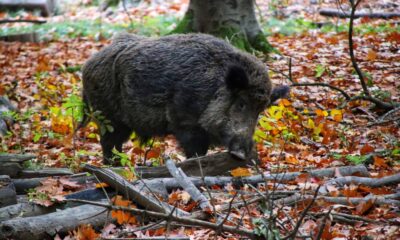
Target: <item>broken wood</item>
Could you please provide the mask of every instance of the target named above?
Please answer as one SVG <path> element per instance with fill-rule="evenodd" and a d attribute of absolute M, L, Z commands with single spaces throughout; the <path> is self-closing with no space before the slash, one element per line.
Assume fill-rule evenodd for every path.
<path fill-rule="evenodd" d="M 391 18 L 400 17 L 400 12 L 356 12 L 354 16 L 354 18 L 368 17 L 369 18 L 380 18 L 387 19 Z M 350 11 L 343 11 L 339 9 L 328 8 L 324 8 L 319 10 L 320 15 L 324 16 L 333 17 L 346 18 L 350 18 Z"/>
<path fill-rule="evenodd" d="M 0 153 L 0 163 L 17 163 L 21 164 L 24 163 L 24 162 L 35 158 L 36 156 L 32 154 L 16 154 L 4 153 Z"/>
<path fill-rule="evenodd" d="M 0 208 L 3 207 L 18 203 L 17 202 L 16 193 L 15 188 L 9 176 L 5 175 L 0 175 Z"/>
<path fill-rule="evenodd" d="M 9 130 L 9 124 L 10 126 L 13 122 L 13 118 L 9 116 L 3 114 L 3 113 L 11 111 L 16 111 L 16 109 L 5 96 L 0 96 L 0 136 L 4 136 Z"/>
<path fill-rule="evenodd" d="M 210 203 L 206 197 L 201 193 L 182 170 L 181 168 L 177 168 L 172 160 L 168 159 L 166 163 L 166 166 L 171 174 L 176 180 L 181 187 L 187 192 L 188 192 L 191 197 L 194 201 L 198 202 L 200 207 L 203 211 L 209 211 L 213 208 L 212 207 Z"/>
<path fill-rule="evenodd" d="M 82 200 L 71 199 L 67 201 L 81 202 L 80 203 L 92 204 L 96 206 L 100 206 L 112 210 L 119 210 L 126 211 L 139 216 L 145 215 L 173 222 L 177 222 L 194 226 L 198 226 L 216 230 L 219 231 L 228 232 L 238 234 L 242 236 L 245 236 L 251 239 L 257 239 L 255 233 L 251 230 L 243 228 L 239 226 L 230 226 L 222 224 L 222 225 L 210 222 L 187 217 L 179 217 L 174 214 L 171 214 L 171 212 L 163 213 L 127 207 L 115 206 L 108 204 L 96 202 L 93 202 Z"/>
<path fill-rule="evenodd" d="M 170 212 L 174 207 L 168 204 L 163 202 L 147 191 L 149 190 L 144 188 L 146 187 L 140 188 L 132 184 L 119 175 L 115 173 L 111 170 L 97 167 L 86 164 L 84 167 L 84 169 L 93 174 L 100 180 L 106 183 L 114 189 L 115 191 L 124 196 L 128 199 L 133 201 L 145 208 L 153 211 L 162 212 Z M 186 216 L 190 214 L 180 209 L 175 209 L 174 213 L 178 216 Z"/>
<path fill-rule="evenodd" d="M 50 213 L 56 211 L 56 207 L 55 205 L 48 207 L 41 206 L 37 204 L 29 202 L 25 203 L 21 203 L 15 204 L 0 208 L 0 222 L 14 218 L 19 217 L 28 217 L 41 215 Z"/>
<path fill-rule="evenodd" d="M 333 203 L 345 205 L 355 205 L 371 200 L 373 204 L 380 205 L 389 205 L 400 206 L 400 201 L 393 199 L 389 198 L 385 195 L 381 195 L 377 196 L 368 196 L 364 198 L 362 197 L 338 197 L 318 196 L 316 200 L 322 200 Z M 311 195 L 303 195 L 299 193 L 294 194 L 294 195 L 275 201 L 275 204 L 287 206 L 294 205 L 304 201 L 312 200 L 313 196 Z"/>
<path fill-rule="evenodd" d="M 374 187 L 381 187 L 390 185 L 399 184 L 400 182 L 400 173 L 380 178 L 370 178 L 364 177 L 350 176 L 342 177 L 335 179 L 330 180 L 327 184 L 332 184 L 347 185 L 354 184 L 359 185 L 361 184 L 365 186 Z"/>
<path fill-rule="evenodd" d="M 54 13 L 56 4 L 56 0 L 0 0 L 0 9 L 10 9 L 14 10 L 15 9 L 22 8 L 28 10 L 33 10 L 38 9 L 41 11 L 41 15 L 45 17 L 52 15 Z"/>
<path fill-rule="evenodd" d="M 66 168 L 43 168 L 45 169 L 33 170 L 22 170 L 18 175 L 19 178 L 38 178 L 43 177 L 58 176 L 62 176 L 73 175 L 73 173 L 70 169 Z"/>
<path fill-rule="evenodd" d="M 264 177 L 261 174 L 247 177 L 240 178 L 228 177 L 220 176 L 222 177 L 211 177 L 205 176 L 204 181 L 199 177 L 190 177 L 191 182 L 198 187 L 202 185 L 210 186 L 217 185 L 223 186 L 229 183 L 233 183 L 235 185 L 240 186 L 244 184 L 248 184 L 255 185 L 259 183 L 263 183 L 265 180 L 281 182 L 294 180 L 302 174 L 308 174 L 309 177 L 316 177 L 321 178 L 326 177 L 330 178 L 335 176 L 335 174 L 339 174 L 342 176 L 350 176 L 356 174 L 363 176 L 369 176 L 369 173 L 367 169 L 364 165 L 359 165 L 355 166 L 349 166 L 337 167 L 322 169 L 318 169 L 301 172 L 272 173 L 264 173 Z M 155 178 L 153 179 L 148 179 L 142 180 L 154 191 L 161 192 L 170 190 L 181 186 L 180 185 L 175 178 Z M 140 182 L 135 183 L 140 185 Z"/>
<path fill-rule="evenodd" d="M 227 174 L 231 170 L 240 167 L 245 167 L 252 163 L 237 159 L 227 152 L 215 153 L 217 154 L 208 155 L 196 158 L 192 158 L 176 164 L 177 167 L 182 169 L 188 176 L 201 176 L 199 165 L 199 161 L 203 170 L 204 176 L 212 176 L 223 175 Z M 151 178 L 172 177 L 168 170 L 164 165 L 159 167 L 136 167 L 135 170 L 138 175 L 142 178 Z"/>
<path fill-rule="evenodd" d="M 39 178 L 30 178 L 14 179 L 12 180 L 15 186 L 16 190 L 18 194 L 24 194 L 26 193 L 28 189 L 34 188 L 41 185 L 41 181 L 42 181 L 48 178 L 46 177 L 43 177 Z M 95 183 L 95 180 L 93 176 L 87 176 L 87 173 L 78 173 L 78 174 L 63 176 L 66 177 L 70 180 L 80 184 L 91 183 L 89 182 Z"/>
<path fill-rule="evenodd" d="M 22 168 L 20 164 L 16 163 L 0 163 L 0 175 L 7 175 L 11 177 L 12 178 L 16 177 L 22 170 Z"/>
<path fill-rule="evenodd" d="M 35 32 L 29 32 L 27 33 L 13 34 L 2 36 L 0 36 L 0 41 L 13 42 L 32 42 L 34 43 L 39 42 L 39 37 L 37 33 Z"/>
<path fill-rule="evenodd" d="M 26 19 L 0 19 L 0 24 L 9 23 L 14 23 L 25 22 L 29 23 L 42 24 L 47 22 L 46 20 L 42 20 Z"/>
<path fill-rule="evenodd" d="M 103 226 L 107 218 L 107 209 L 101 206 L 87 205 L 82 205 L 80 206 L 40 216 L 20 218 L 0 222 L 0 239 L 23 239 L 36 240 L 52 238 L 58 233 L 66 233 L 75 229 L 80 225 L 85 224 L 89 224 L 96 228 Z"/>

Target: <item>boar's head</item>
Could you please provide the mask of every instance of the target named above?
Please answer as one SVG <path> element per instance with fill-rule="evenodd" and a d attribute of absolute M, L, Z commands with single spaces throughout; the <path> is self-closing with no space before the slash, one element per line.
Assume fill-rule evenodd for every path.
<path fill-rule="evenodd" d="M 224 85 L 218 89 L 214 97 L 210 102 L 207 108 L 203 113 L 200 122 L 203 128 L 207 130 L 211 136 L 211 141 L 213 144 L 226 146 L 231 154 L 243 160 L 248 159 L 252 152 L 253 146 L 253 136 L 260 112 L 261 112 L 276 100 L 287 95 L 289 88 L 286 86 L 281 86 L 271 90 L 272 87 L 266 70 L 260 71 L 250 71 L 249 75 L 241 66 L 230 66 L 227 72 Z"/>

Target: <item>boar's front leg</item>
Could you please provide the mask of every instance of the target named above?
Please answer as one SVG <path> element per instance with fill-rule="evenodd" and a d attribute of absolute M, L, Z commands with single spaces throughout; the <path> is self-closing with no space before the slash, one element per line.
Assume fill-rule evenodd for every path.
<path fill-rule="evenodd" d="M 183 149 L 187 158 L 195 157 L 198 156 L 202 156 L 206 154 L 210 144 L 208 135 L 204 129 L 200 128 L 190 128 L 188 129 L 181 129 L 175 133 L 175 135 L 180 145 Z"/>
<path fill-rule="evenodd" d="M 113 131 L 111 132 L 108 131 L 102 135 L 101 136 L 100 142 L 102 147 L 103 154 L 104 164 L 113 164 L 113 160 L 114 155 L 112 152 L 113 148 L 114 148 L 120 152 L 122 151 L 122 146 L 124 142 L 128 140 L 132 132 L 130 128 L 123 124 L 119 123 L 114 123 L 114 121 L 111 125 L 113 126 Z"/>

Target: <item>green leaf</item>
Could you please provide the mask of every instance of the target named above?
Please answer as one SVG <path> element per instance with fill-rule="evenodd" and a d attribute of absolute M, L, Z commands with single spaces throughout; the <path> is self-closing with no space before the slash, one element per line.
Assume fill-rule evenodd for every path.
<path fill-rule="evenodd" d="M 326 69 L 323 65 L 319 64 L 316 66 L 315 72 L 316 71 L 315 77 L 320 78 L 326 70 Z"/>
<path fill-rule="evenodd" d="M 33 142 L 35 142 L 35 143 L 39 141 L 42 136 L 42 134 L 37 132 L 36 132 L 33 138 Z"/>

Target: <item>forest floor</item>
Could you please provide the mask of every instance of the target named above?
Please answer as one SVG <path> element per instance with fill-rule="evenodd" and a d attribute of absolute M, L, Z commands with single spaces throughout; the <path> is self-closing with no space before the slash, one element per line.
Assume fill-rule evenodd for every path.
<path fill-rule="evenodd" d="M 0 24 L 0 35 L 32 30 L 36 30 L 43 41 L 38 43 L 0 42 L 0 96 L 7 96 L 19 111 L 11 114 L 14 119 L 11 129 L 6 135 L 0 137 L 0 152 L 17 153 L 32 153 L 38 157 L 30 163 L 30 168 L 51 167 L 68 167 L 78 172 L 82 163 L 101 165 L 101 152 L 97 127 L 93 123 L 73 134 L 80 117 L 81 66 L 94 53 L 109 43 L 112 35 L 123 30 L 149 36 L 165 35 L 172 30 L 188 5 L 188 0 L 144 1 L 137 6 L 128 6 L 128 14 L 121 6 L 111 7 L 102 13 L 92 0 L 66 2 L 61 15 L 45 18 L 23 11 L 16 13 L 0 12 L 0 18 L 46 19 L 47 23 L 35 26 L 25 23 Z M 400 173 L 400 110 L 393 111 L 387 116 L 370 102 L 361 100 L 347 102 L 343 94 L 328 87 L 320 86 L 294 86 L 288 99 L 282 100 L 262 113 L 254 136 L 261 162 L 262 172 L 290 172 L 362 164 L 366 166 L 372 178 L 380 178 Z M 259 1 L 256 11 L 261 17 L 260 24 L 268 35 L 268 40 L 280 53 L 271 53 L 268 59 L 257 53 L 269 67 L 272 82 L 277 85 L 287 84 L 322 83 L 343 89 L 351 98 L 363 92 L 360 81 L 354 70 L 349 55 L 348 32 L 348 20 L 320 16 L 317 11 L 323 7 L 337 8 L 336 1 L 326 1 L 322 4 L 306 4 L 302 1 L 290 1 L 287 5 Z M 376 97 L 384 101 L 400 102 L 400 30 L 399 19 L 375 19 L 361 18 L 355 20 L 354 44 L 356 59 L 366 78 L 369 91 Z M 399 205 L 378 205 L 367 201 L 357 204 L 340 204 L 322 201 L 312 207 L 311 212 L 325 212 L 331 208 L 334 212 L 355 215 L 375 221 L 360 220 L 350 224 L 328 220 L 323 232 L 323 239 L 350 239 L 368 236 L 372 239 L 395 239 L 400 236 L 400 215 Z M 184 157 L 172 136 L 142 146 L 135 138 L 124 145 L 124 157 L 130 160 L 132 165 L 141 165 L 147 159 L 146 164 L 154 166 L 163 165 L 166 158 L 182 161 Z M 342 186 L 328 184 L 326 195 L 334 197 L 365 197 L 371 195 L 399 194 L 400 184 L 376 187 L 353 183 Z M 319 185 L 327 184 L 329 179 L 300 176 L 296 180 L 279 184 L 278 190 L 312 193 Z M 394 1 L 369 1 L 359 9 L 391 12 L 400 11 L 400 5 Z M 197 239 L 206 239 L 215 235 L 214 231 L 187 227 L 171 230 L 174 236 L 189 235 Z M 308 217 L 299 230 L 304 235 L 317 235 L 322 218 Z M 286 206 L 278 216 L 285 226 L 285 220 L 297 218 L 305 206 Z M 249 219 L 267 215 L 257 206 L 251 205 L 245 220 L 247 228 L 254 227 Z M 186 209 L 192 202 L 186 200 L 182 191 L 178 190 L 170 194 L 170 202 L 179 201 L 179 206 Z M 135 236 L 156 236 L 165 234 L 165 230 L 143 231 Z M 101 232 L 103 237 L 118 236 L 118 229 L 124 227 L 113 225 L 114 229 Z M 231 217 L 238 220 L 242 209 L 233 210 Z M 235 235 L 219 235 L 217 239 L 232 239 Z M 217 202 L 229 202 L 229 196 L 217 198 Z M 251 188 L 243 187 L 242 191 L 255 192 Z M 247 174 L 255 174 L 256 170 L 249 168 Z M 232 186 L 225 186 L 227 192 L 231 194 Z M 235 176 L 246 176 L 242 171 Z M 275 183 L 267 186 L 275 188 Z"/>

